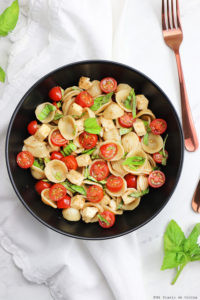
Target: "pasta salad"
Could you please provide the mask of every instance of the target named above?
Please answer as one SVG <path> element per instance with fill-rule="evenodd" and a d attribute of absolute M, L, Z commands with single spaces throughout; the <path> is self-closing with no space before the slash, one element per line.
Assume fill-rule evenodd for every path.
<path fill-rule="evenodd" d="M 87 223 L 98 222 L 104 228 L 108 228 L 114 225 L 116 215 L 121 215 L 124 211 L 133 210 L 139 205 L 142 197 L 149 192 L 149 185 L 153 188 L 160 188 L 165 182 L 165 174 L 160 170 L 159 165 L 166 165 L 168 153 L 165 149 L 167 135 L 163 139 L 162 134 L 167 130 L 167 124 L 165 120 L 156 118 L 154 114 L 148 107 L 149 101 L 144 95 L 136 94 L 133 87 L 126 83 L 117 84 L 116 79 L 109 77 L 104 78 L 100 81 L 96 80 L 91 81 L 89 77 L 81 77 L 77 86 L 71 86 L 64 90 L 58 86 L 52 88 L 49 92 L 49 100 L 38 105 L 35 110 L 36 120 L 31 121 L 26 128 L 30 136 L 24 140 L 22 151 L 18 154 L 16 160 L 19 167 L 26 169 L 30 168 L 32 176 L 37 180 L 35 188 L 44 203 L 55 209 L 61 209 L 63 217 L 69 221 L 77 221 L 81 219 Z"/>

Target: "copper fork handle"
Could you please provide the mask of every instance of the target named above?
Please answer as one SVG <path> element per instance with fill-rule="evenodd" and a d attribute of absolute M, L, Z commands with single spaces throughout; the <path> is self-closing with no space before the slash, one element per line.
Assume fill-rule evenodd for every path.
<path fill-rule="evenodd" d="M 180 84 L 181 100 L 182 117 L 182 121 L 184 136 L 185 147 L 188 151 L 192 152 L 195 151 L 198 147 L 198 139 L 193 120 L 190 107 L 187 93 L 184 79 L 179 51 L 175 51 L 176 60 L 177 64 L 178 71 Z"/>

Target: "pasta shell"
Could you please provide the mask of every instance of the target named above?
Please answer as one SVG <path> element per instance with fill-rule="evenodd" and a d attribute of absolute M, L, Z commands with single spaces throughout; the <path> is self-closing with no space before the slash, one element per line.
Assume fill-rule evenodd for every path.
<path fill-rule="evenodd" d="M 120 107 L 124 110 L 128 112 L 131 112 L 132 110 L 125 107 L 124 104 L 124 103 L 126 99 L 129 95 L 130 92 L 129 89 L 124 89 L 120 90 L 119 92 L 117 92 L 115 96 L 116 100 L 116 101 Z"/>
<path fill-rule="evenodd" d="M 121 177 L 123 181 L 123 186 L 121 190 L 117 192 L 113 192 L 109 191 L 106 187 L 106 193 L 111 196 L 117 196 L 115 197 L 122 196 L 124 194 L 127 189 L 127 185 L 126 180 L 122 177 Z"/>
<path fill-rule="evenodd" d="M 50 206 L 54 208 L 57 208 L 56 202 L 50 199 L 49 194 L 50 189 L 48 188 L 46 189 L 44 189 L 41 193 L 41 199 L 44 204 L 45 202 L 45 204 Z"/>
<path fill-rule="evenodd" d="M 131 211 L 138 207 L 138 206 L 140 203 L 141 198 L 135 198 L 137 199 L 129 204 L 125 205 L 122 206 L 123 211 L 124 210 L 128 210 Z"/>
<path fill-rule="evenodd" d="M 108 161 L 116 161 L 121 159 L 124 155 L 124 149 L 122 145 L 120 143 L 113 140 L 108 140 L 106 141 L 101 143 L 100 142 L 98 147 L 99 155 L 100 156 L 102 156 L 101 154 L 100 147 L 107 144 L 111 143 L 115 143 L 113 144 L 117 145 L 117 154 L 111 159 Z M 104 157 L 101 158 L 104 158 L 106 160 Z"/>
<path fill-rule="evenodd" d="M 44 144 L 40 143 L 42 144 L 35 146 L 37 147 L 33 147 L 25 145 L 26 151 L 29 151 L 34 157 L 41 158 L 47 157 L 49 156 L 49 152 L 46 146 L 46 144 L 42 143 Z"/>
<path fill-rule="evenodd" d="M 122 90 L 128 90 L 128 92 L 129 94 L 131 90 L 131 86 L 127 84 L 121 83 L 117 86 L 116 92 L 118 92 Z"/>
<path fill-rule="evenodd" d="M 103 198 L 99 203 L 100 204 L 103 206 L 104 205 L 109 205 L 109 204 L 111 200 L 111 199 L 106 193 Z"/>
<path fill-rule="evenodd" d="M 68 115 L 74 116 L 75 119 L 80 118 L 83 112 L 83 108 L 81 106 L 74 102 L 69 108 L 68 113 Z"/>
<path fill-rule="evenodd" d="M 115 214 L 116 215 L 122 215 L 123 214 L 123 210 L 120 210 L 114 209 L 111 207 L 107 205 L 102 205 L 104 209 L 104 210 L 108 210 Z"/>
<path fill-rule="evenodd" d="M 95 114 L 98 114 L 105 110 L 106 106 L 107 107 L 111 104 L 112 100 L 112 98 L 110 98 L 109 102 L 106 103 L 102 105 L 99 109 L 95 111 Z M 106 96 L 104 95 L 100 95 L 97 97 Z"/>
<path fill-rule="evenodd" d="M 70 208 L 64 209 L 62 211 L 63 218 L 69 221 L 79 221 L 81 217 L 79 210 L 71 207 Z"/>
<path fill-rule="evenodd" d="M 151 133 L 149 133 L 148 138 L 148 143 L 147 145 L 143 143 L 143 139 L 142 138 L 141 144 L 144 151 L 151 154 L 158 152 L 162 149 L 163 145 L 163 140 L 161 136 L 159 135 L 155 135 Z"/>
<path fill-rule="evenodd" d="M 148 160 L 152 168 L 155 168 L 156 167 L 156 163 L 151 155 L 147 154 Z"/>
<path fill-rule="evenodd" d="M 106 119 L 116 119 L 122 116 L 123 114 L 124 116 L 124 111 L 117 103 L 111 102 L 111 104 L 105 109 L 103 113 L 103 117 Z"/>
<path fill-rule="evenodd" d="M 113 128 L 107 131 L 104 130 L 103 133 L 103 139 L 105 140 L 109 140 L 111 139 L 118 142 L 122 139 L 121 138 L 119 134 L 119 130 L 118 132 L 117 128 Z"/>
<path fill-rule="evenodd" d="M 139 144 L 140 144 L 138 136 L 133 132 L 129 132 L 129 133 L 123 136 L 122 139 L 122 146 L 123 144 L 124 151 L 130 153 L 128 152 L 134 151 L 138 148 Z"/>
<path fill-rule="evenodd" d="M 64 103 L 66 103 L 74 97 L 76 97 L 81 91 L 82 90 L 77 87 L 76 91 L 75 89 L 74 91 L 73 86 L 70 91 L 70 89 L 66 89 L 64 93 L 63 100 Z"/>
<path fill-rule="evenodd" d="M 61 160 L 54 159 L 47 163 L 45 168 L 44 171 L 46 176 L 49 181 L 56 183 L 63 182 L 66 178 L 68 171 L 66 166 L 64 162 L 60 161 Z"/>
<path fill-rule="evenodd" d="M 95 118 L 95 113 L 90 109 L 86 107 L 86 108 L 83 109 L 83 115 L 82 120 L 85 120 L 89 118 Z"/>
<path fill-rule="evenodd" d="M 130 196 L 131 193 L 136 192 L 138 191 L 134 188 L 128 188 L 126 192 L 122 195 L 122 200 L 123 198 L 124 205 L 127 205 L 131 203 L 137 199 L 137 198 Z"/>
<path fill-rule="evenodd" d="M 38 115 L 41 113 L 45 106 L 46 105 L 51 105 L 52 107 L 52 103 L 48 102 L 45 102 L 41 104 L 36 107 L 35 114 L 37 119 L 42 123 L 47 123 L 51 122 L 54 118 L 56 110 L 55 112 L 55 110 L 49 113 L 46 119 L 42 120 L 38 119 Z"/>
<path fill-rule="evenodd" d="M 44 171 L 45 170 L 41 170 L 43 169 L 37 167 L 33 165 L 32 166 L 30 169 L 31 169 L 31 173 L 34 178 L 38 180 L 44 179 L 46 177 Z"/>
<path fill-rule="evenodd" d="M 86 185 L 96 185 L 100 187 L 102 187 L 102 185 L 97 182 L 94 182 L 89 180 L 85 180 L 82 182 Z"/>
<path fill-rule="evenodd" d="M 65 116 L 59 120 L 58 127 L 60 131 L 60 132 L 65 139 L 69 140 L 73 140 L 74 138 L 77 134 L 77 129 L 75 121 L 71 116 Z"/>
<path fill-rule="evenodd" d="M 96 80 L 92 81 L 92 86 L 88 89 L 87 90 L 87 91 L 91 96 L 95 98 L 100 95 L 102 94 L 102 92 L 100 86 L 100 81 Z"/>
<path fill-rule="evenodd" d="M 136 99 L 137 107 L 138 110 L 143 110 L 147 109 L 149 101 L 148 100 L 144 95 L 136 95 Z"/>
<path fill-rule="evenodd" d="M 82 76 L 81 78 L 80 76 L 79 83 L 79 87 L 83 89 L 87 89 L 86 90 L 90 88 L 92 86 L 92 82 L 91 82 L 89 77 L 86 77 Z"/>
<path fill-rule="evenodd" d="M 144 172 L 144 168 L 146 168 L 148 162 L 147 155 L 142 149 L 138 148 L 137 149 L 131 152 L 127 155 L 127 159 L 128 157 L 139 156 L 145 159 L 145 161 L 143 165 L 139 166 L 138 167 L 136 170 L 131 169 L 128 165 L 125 165 L 123 166 L 125 170 L 129 173 L 136 175 L 142 174 L 146 174 Z"/>
<path fill-rule="evenodd" d="M 69 100 L 64 102 L 62 106 L 62 110 L 64 115 L 67 115 L 70 108 L 73 104 L 75 100 L 75 98 L 73 97 L 69 99 Z"/>
<path fill-rule="evenodd" d="M 57 151 L 61 148 L 57 146 L 56 146 L 51 142 L 51 138 L 54 131 L 58 130 L 58 127 L 57 126 L 53 128 L 50 132 L 48 138 L 49 148 L 48 146 L 49 152 L 56 151 Z"/>
<path fill-rule="evenodd" d="M 119 160 L 119 161 L 108 162 L 108 166 L 111 174 L 115 175 L 116 176 L 124 176 L 128 173 L 124 168 L 122 164 L 123 160 Z"/>
<path fill-rule="evenodd" d="M 147 189 L 149 185 L 148 182 L 148 177 L 144 175 L 139 175 L 137 178 L 137 190 L 139 191 L 143 191 Z"/>
<path fill-rule="evenodd" d="M 145 110 L 141 110 L 136 116 L 136 118 L 147 116 L 150 116 L 152 121 L 153 120 L 156 118 L 155 116 L 150 109 L 143 109 Z"/>
<path fill-rule="evenodd" d="M 82 209 L 83 209 L 85 202 L 85 198 L 81 195 L 77 195 L 71 198 L 71 207 L 72 207 L 79 210 Z"/>

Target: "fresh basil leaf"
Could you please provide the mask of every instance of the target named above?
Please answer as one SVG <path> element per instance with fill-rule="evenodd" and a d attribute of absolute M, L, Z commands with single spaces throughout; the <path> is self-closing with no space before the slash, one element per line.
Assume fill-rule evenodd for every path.
<path fill-rule="evenodd" d="M 80 154 L 89 154 L 89 155 L 93 153 L 96 149 L 97 148 L 91 148 L 93 149 L 85 150 Z"/>
<path fill-rule="evenodd" d="M 103 105 L 109 102 L 113 94 L 113 92 L 112 92 L 110 93 L 109 93 L 103 96 L 98 97 L 94 99 L 94 104 L 89 108 L 93 111 L 96 111 Z"/>
<path fill-rule="evenodd" d="M 167 157 L 163 157 L 161 163 L 162 165 L 166 166 L 167 162 Z"/>
<path fill-rule="evenodd" d="M 16 0 L 7 8 L 6 8 L 0 16 L 0 36 L 4 36 L 8 35 L 8 33 L 14 29 L 17 23 L 19 14 L 19 7 L 18 0 Z"/>
<path fill-rule="evenodd" d="M 51 182 L 47 179 L 42 179 L 43 182 Z"/>
<path fill-rule="evenodd" d="M 144 135 L 143 139 L 143 143 L 146 145 L 148 145 L 148 140 L 149 136 L 148 132 Z"/>
<path fill-rule="evenodd" d="M 62 177 L 61 178 L 61 173 L 60 172 L 56 172 L 55 176 L 54 176 L 56 180 L 60 181 Z"/>
<path fill-rule="evenodd" d="M 58 102 L 56 102 L 57 108 L 60 108 L 62 105 L 60 101 Z"/>
<path fill-rule="evenodd" d="M 50 158 L 46 157 L 44 159 L 45 164 L 48 164 L 46 163 L 50 162 Z"/>
<path fill-rule="evenodd" d="M 5 82 L 5 74 L 4 70 L 0 67 L 0 80 L 1 82 Z"/>
<path fill-rule="evenodd" d="M 185 257 L 184 253 L 178 253 L 178 254 L 175 252 L 170 251 L 165 254 L 161 268 L 161 270 L 169 269 L 178 267 L 180 264 L 185 262 Z"/>
<path fill-rule="evenodd" d="M 78 192 L 78 193 L 83 195 L 86 196 L 86 189 L 85 191 L 84 187 L 71 184 L 73 185 L 69 186 L 72 187 L 70 188 L 76 192 Z"/>
<path fill-rule="evenodd" d="M 118 205 L 116 209 L 117 210 L 118 210 L 122 209 L 123 203 L 123 201 L 121 201 Z"/>
<path fill-rule="evenodd" d="M 46 104 L 42 111 L 39 113 L 38 118 L 40 121 L 45 120 L 51 112 L 56 110 L 56 107 L 55 106 L 50 104 Z"/>
<path fill-rule="evenodd" d="M 99 159 L 101 157 L 97 154 L 92 154 L 91 157 L 92 160 L 97 159 Z"/>
<path fill-rule="evenodd" d="M 34 161 L 33 165 L 36 167 L 37 167 L 43 170 L 45 166 L 44 164 L 44 160 L 41 158 L 35 158 Z"/>
<path fill-rule="evenodd" d="M 128 128 L 120 127 L 120 131 L 118 132 L 120 132 L 120 136 L 124 135 L 132 131 L 132 128 Z"/>
<path fill-rule="evenodd" d="M 63 114 L 58 113 L 56 112 L 53 120 L 58 120 L 63 117 Z"/>
<path fill-rule="evenodd" d="M 173 220 L 171 220 L 166 229 L 164 236 L 164 249 L 165 253 L 169 251 L 178 252 L 184 251 L 183 250 L 183 248 L 185 241 L 186 240 L 183 232 L 176 222 Z"/>
<path fill-rule="evenodd" d="M 134 90 L 132 87 L 131 90 L 128 96 L 125 100 L 124 103 L 123 103 L 126 108 L 131 110 L 133 107 L 133 100 Z"/>
<path fill-rule="evenodd" d="M 98 214 L 97 216 L 100 221 L 107 224 L 108 225 L 110 225 L 110 221 L 109 223 L 102 215 Z"/>
<path fill-rule="evenodd" d="M 84 171 L 84 174 L 83 174 L 85 178 L 88 178 L 89 174 L 89 169 L 86 167 Z"/>
<path fill-rule="evenodd" d="M 72 192 L 72 193 L 76 193 L 75 192 L 71 187 L 71 186 L 70 182 L 66 181 L 61 183 L 59 184 L 61 184 L 68 190 Z"/>
<path fill-rule="evenodd" d="M 126 159 L 123 163 L 123 165 L 128 165 L 130 167 L 137 167 L 143 165 L 145 161 L 145 158 L 138 156 L 133 156 L 135 157 L 130 157 L 126 158 Z"/>
<path fill-rule="evenodd" d="M 128 153 L 129 152 L 125 152 L 122 158 L 123 159 L 125 159 Z"/>
<path fill-rule="evenodd" d="M 84 123 L 84 128 L 86 132 L 94 134 L 100 134 L 101 130 L 101 128 L 98 123 L 96 118 L 89 118 L 85 120 Z"/>
<path fill-rule="evenodd" d="M 72 142 L 71 142 L 64 148 L 63 149 L 64 154 L 65 152 L 65 156 L 68 156 L 69 155 L 77 149 L 76 145 Z"/>
<path fill-rule="evenodd" d="M 185 241 L 184 246 L 184 251 L 188 253 L 190 256 L 192 258 L 196 256 L 200 256 L 200 248 L 197 242 L 198 238 L 200 235 L 200 223 L 196 224 L 189 236 Z"/>
<path fill-rule="evenodd" d="M 156 170 L 160 170 L 160 167 L 156 166 L 154 168 L 153 166 L 153 171 Z"/>
<path fill-rule="evenodd" d="M 88 174 L 87 178 L 92 181 L 98 183 L 102 184 L 106 184 L 106 180 L 97 181 L 96 179 L 89 175 Z"/>
<path fill-rule="evenodd" d="M 150 133 L 151 131 L 151 127 L 150 129 L 149 122 L 148 121 L 142 120 L 145 126 L 147 133 Z"/>
<path fill-rule="evenodd" d="M 138 191 L 134 192 L 129 195 L 130 197 L 134 197 L 137 198 L 149 193 L 149 188 L 148 188 L 143 191 Z"/>
<path fill-rule="evenodd" d="M 65 157 L 66 155 L 64 151 L 62 150 L 60 150 L 61 154 Z"/>

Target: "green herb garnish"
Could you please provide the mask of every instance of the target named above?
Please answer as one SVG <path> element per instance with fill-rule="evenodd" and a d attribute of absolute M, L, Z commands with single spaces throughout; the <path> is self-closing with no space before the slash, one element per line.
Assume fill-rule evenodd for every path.
<path fill-rule="evenodd" d="M 62 105 L 60 101 L 58 102 L 56 102 L 57 109 L 58 107 L 59 109 Z"/>
<path fill-rule="evenodd" d="M 68 142 L 70 143 L 64 148 L 63 147 L 63 151 L 66 157 L 67 156 L 69 155 L 77 149 L 76 145 L 72 142 Z"/>
<path fill-rule="evenodd" d="M 15 27 L 17 23 L 19 15 L 19 7 L 18 0 L 16 0 L 7 8 L 6 8 L 0 16 L 0 36 L 7 36 L 9 32 L 11 32 Z"/>
<path fill-rule="evenodd" d="M 56 112 L 53 120 L 58 120 L 63 117 L 63 114 L 58 113 Z"/>
<path fill-rule="evenodd" d="M 149 193 L 149 188 L 146 189 L 142 191 L 138 191 L 134 192 L 129 195 L 130 197 L 134 197 L 137 198 Z"/>
<path fill-rule="evenodd" d="M 5 82 L 5 74 L 4 70 L 0 67 L 0 80 L 1 82 Z"/>
<path fill-rule="evenodd" d="M 93 154 L 91 155 L 91 159 L 95 160 L 93 159 L 99 159 L 101 157 L 97 154 Z"/>
<path fill-rule="evenodd" d="M 116 209 L 116 210 L 120 210 L 121 209 L 123 205 L 123 201 L 121 201 L 118 205 Z"/>
<path fill-rule="evenodd" d="M 33 165 L 36 167 L 40 168 L 40 169 L 44 170 L 45 165 L 44 164 L 44 160 L 41 158 L 35 158 L 34 161 Z"/>
<path fill-rule="evenodd" d="M 132 128 L 126 128 L 120 127 L 120 131 L 118 132 L 120 132 L 120 136 L 124 135 L 132 131 Z"/>
<path fill-rule="evenodd" d="M 110 221 L 109 223 L 102 215 L 98 214 L 97 216 L 100 221 L 106 223 L 108 225 L 110 225 Z"/>
<path fill-rule="evenodd" d="M 78 193 L 83 195 L 86 196 L 86 191 L 84 187 L 76 185 L 73 184 L 68 181 L 63 182 L 61 184 L 67 189 L 73 193 L 78 192 Z"/>
<path fill-rule="evenodd" d="M 200 223 L 197 223 L 194 227 L 188 238 L 186 238 L 183 232 L 177 223 L 173 220 L 171 220 L 167 227 L 167 228 L 164 234 L 164 256 L 162 265 L 161 270 L 176 268 L 177 272 L 171 284 L 174 284 L 185 266 L 188 262 L 195 261 L 200 261 L 200 247 L 199 243 L 200 229 Z"/>
<path fill-rule="evenodd" d="M 62 179 L 61 174 L 60 172 L 56 172 L 55 176 L 54 176 L 56 180 L 60 181 Z"/>
<path fill-rule="evenodd" d="M 46 157 L 44 159 L 45 164 L 48 164 L 46 163 L 50 162 L 50 158 Z"/>
<path fill-rule="evenodd" d="M 161 151 L 159 152 L 162 156 L 162 160 L 161 164 L 165 166 L 167 164 L 167 160 L 168 156 L 165 150 L 165 147 L 168 136 L 168 133 L 165 138 L 163 143 L 163 147 Z"/>
<path fill-rule="evenodd" d="M 89 118 L 85 120 L 84 123 L 84 128 L 86 132 L 94 134 L 100 134 L 101 130 L 101 128 L 98 123 L 96 118 Z"/>
<path fill-rule="evenodd" d="M 103 96 L 98 97 L 94 99 L 94 104 L 89 108 L 93 111 L 96 111 L 103 105 L 109 102 L 113 94 L 113 92 L 112 92 L 110 93 L 109 93 Z"/>
<path fill-rule="evenodd" d="M 144 136 L 143 138 L 143 142 L 145 145 L 149 145 L 148 144 L 149 133 L 151 132 L 151 127 L 150 129 L 149 122 L 144 120 L 143 121 L 143 122 L 145 126 L 147 132 Z"/>
<path fill-rule="evenodd" d="M 37 117 L 40 121 L 45 120 L 51 112 L 56 110 L 56 107 L 55 106 L 50 104 L 46 104 L 42 111 L 41 111 Z"/>
<path fill-rule="evenodd" d="M 62 184 L 65 188 L 73 193 L 75 193 L 75 192 L 71 187 L 71 183 L 68 181 L 66 181 L 59 184 Z"/>
<path fill-rule="evenodd" d="M 136 117 L 136 96 L 134 90 L 133 91 L 133 95 L 132 96 L 133 100 L 132 107 L 132 111 L 133 119 L 137 118 Z"/>
<path fill-rule="evenodd" d="M 91 148 L 93 149 L 85 150 L 80 154 L 89 154 L 89 155 L 93 153 L 96 149 L 97 148 Z"/>
<path fill-rule="evenodd" d="M 126 159 L 123 163 L 123 165 L 128 165 L 131 169 L 135 170 L 140 166 L 144 164 L 145 160 L 145 158 L 138 156 L 133 156 L 135 157 L 130 157 L 126 158 Z"/>

